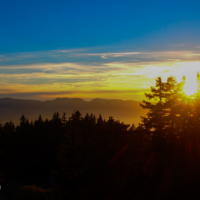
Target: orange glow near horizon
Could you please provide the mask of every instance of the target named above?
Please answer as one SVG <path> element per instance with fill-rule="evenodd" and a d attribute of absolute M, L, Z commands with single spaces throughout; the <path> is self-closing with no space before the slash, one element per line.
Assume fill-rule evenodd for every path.
<path fill-rule="evenodd" d="M 25 69 L 31 70 L 36 68 L 41 70 L 43 72 L 22 73 L 0 74 L 0 98 L 5 97 L 19 98 L 43 100 L 49 100 L 57 98 L 73 98 L 92 99 L 97 98 L 131 100 L 141 101 L 146 99 L 144 93 L 150 93 L 150 87 L 155 85 L 155 79 L 161 75 L 163 82 L 166 82 L 168 77 L 173 76 L 175 77 L 178 83 L 180 83 L 184 75 L 186 78 L 184 89 L 185 94 L 189 96 L 193 94 L 197 91 L 197 81 L 196 77 L 199 70 L 200 61 L 179 62 L 169 61 L 166 62 L 159 62 L 127 63 L 116 63 L 116 62 L 105 64 L 101 66 L 90 66 L 67 63 L 57 64 L 47 64 L 20 66 L 19 71 Z M 13 66 L 7 66 L 4 68 L 12 70 L 14 69 L 17 71 Z M 44 72 L 50 70 L 54 71 L 50 74 Z M 101 68 L 105 71 L 99 72 Z"/>

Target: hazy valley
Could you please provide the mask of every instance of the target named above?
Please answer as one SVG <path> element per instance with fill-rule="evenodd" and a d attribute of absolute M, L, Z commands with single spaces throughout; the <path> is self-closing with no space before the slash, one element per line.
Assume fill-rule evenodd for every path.
<path fill-rule="evenodd" d="M 59 112 L 61 117 L 65 111 L 67 117 L 71 116 L 71 115 L 75 110 L 79 110 L 83 117 L 87 112 L 88 114 L 93 113 L 98 117 L 100 113 L 104 119 L 108 119 L 111 115 L 115 120 L 119 120 L 127 124 L 131 124 L 133 123 L 137 126 L 140 121 L 140 116 L 145 116 L 146 110 L 142 109 L 139 104 L 141 102 L 129 100 L 125 101 L 126 100 L 117 100 L 95 99 L 87 102 L 82 99 L 78 98 L 59 98 L 52 100 L 47 101 L 27 100 L 22 99 L 2 98 L 0 101 L 0 108 L 1 112 L 0 117 L 0 123 L 4 124 L 9 121 L 13 121 L 15 125 L 19 124 L 20 118 L 23 114 L 29 121 L 33 121 L 41 115 L 44 120 L 47 118 L 50 119 L 52 118 L 54 112 Z"/>

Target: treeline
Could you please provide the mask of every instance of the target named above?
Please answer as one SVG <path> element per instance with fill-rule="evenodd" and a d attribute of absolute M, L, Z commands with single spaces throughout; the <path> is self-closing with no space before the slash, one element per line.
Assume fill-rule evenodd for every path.
<path fill-rule="evenodd" d="M 3 191 L 7 195 L 17 191 L 13 186 L 19 189 L 19 186 L 26 185 L 36 185 L 47 189 L 52 187 L 57 199 L 66 197 L 75 198 L 80 189 L 86 185 L 90 185 L 87 187 L 95 187 L 94 191 L 100 195 L 103 195 L 101 187 L 104 187 L 99 183 L 108 177 L 106 174 L 109 166 L 118 159 L 124 151 L 128 152 L 126 161 L 131 160 L 130 157 L 134 157 L 138 152 L 139 143 L 134 138 L 134 134 L 135 128 L 115 120 L 111 117 L 107 120 L 103 119 L 101 115 L 97 118 L 92 114 L 87 114 L 82 118 L 80 111 L 75 111 L 70 118 L 66 118 L 65 112 L 61 118 L 58 112 L 54 114 L 51 120 L 43 120 L 41 116 L 33 122 L 29 122 L 23 114 L 20 120 L 20 125 L 15 127 L 12 122 L 8 122 L 1 126 L 0 132 L 1 162 L 2 182 Z M 135 147 L 128 151 L 127 148 L 135 142 Z M 17 184 L 22 181 L 24 184 Z M 14 179 L 17 183 L 13 183 Z"/>

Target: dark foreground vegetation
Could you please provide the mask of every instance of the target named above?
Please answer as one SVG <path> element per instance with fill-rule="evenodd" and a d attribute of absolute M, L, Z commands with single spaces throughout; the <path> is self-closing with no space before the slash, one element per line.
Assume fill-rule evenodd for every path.
<path fill-rule="evenodd" d="M 58 113 L 55 112 L 51 120 L 43 120 L 41 116 L 34 122 L 29 122 L 23 114 L 20 120 L 20 125 L 16 127 L 12 122 L 7 122 L 0 130 L 0 168 L 1 194 L 0 199 L 65 199 L 187 199 L 196 199 L 200 197 L 199 188 L 200 190 L 200 82 L 198 73 L 197 78 L 199 85 L 197 93 L 192 97 L 187 97 L 183 92 L 184 79 L 179 85 L 174 78 L 170 76 L 166 82 L 162 82 L 162 78 L 157 78 L 155 87 L 151 87 L 151 93 L 145 96 L 151 101 L 143 101 L 141 106 L 149 111 L 147 117 L 142 117 L 142 122 L 138 127 L 130 126 L 115 120 L 111 117 L 107 120 L 103 119 L 101 115 L 96 118 L 93 114 L 82 116 L 79 111 L 74 112 L 70 117 L 66 119 L 65 112 L 61 118 Z"/>

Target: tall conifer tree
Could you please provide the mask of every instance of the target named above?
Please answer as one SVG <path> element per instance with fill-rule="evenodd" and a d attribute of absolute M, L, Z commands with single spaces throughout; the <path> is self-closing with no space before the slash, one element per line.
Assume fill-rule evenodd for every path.
<path fill-rule="evenodd" d="M 161 133 L 163 131 L 164 125 L 163 118 L 164 112 L 163 107 L 165 100 L 165 85 L 162 81 L 161 77 L 159 77 L 156 79 L 156 83 L 155 87 L 151 87 L 151 93 L 147 94 L 146 92 L 145 95 L 148 100 L 153 100 L 152 104 L 150 101 L 143 101 L 143 103 L 139 105 L 145 109 L 149 109 L 149 111 L 147 115 L 147 119 L 146 117 L 142 117 L 142 121 L 146 129 L 146 130 L 150 131 L 154 130 L 152 131 Z"/>

